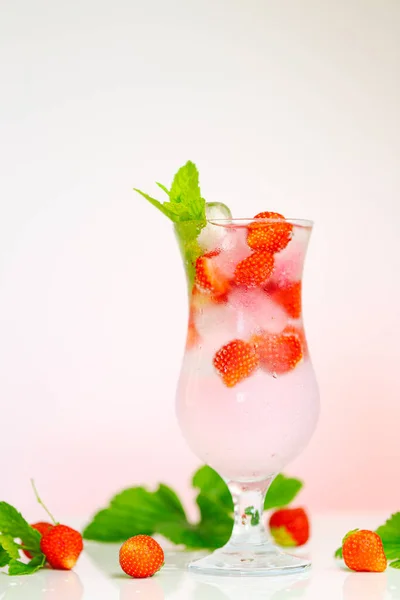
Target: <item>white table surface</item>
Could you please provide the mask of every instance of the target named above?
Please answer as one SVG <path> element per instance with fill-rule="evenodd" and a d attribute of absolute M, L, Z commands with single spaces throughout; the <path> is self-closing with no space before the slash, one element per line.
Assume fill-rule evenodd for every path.
<path fill-rule="evenodd" d="M 265 577 L 245 578 L 195 575 L 185 570 L 185 565 L 194 554 L 172 550 L 166 550 L 166 563 L 162 570 L 152 578 L 145 580 L 134 580 L 124 575 L 118 564 L 119 545 L 107 545 L 86 542 L 84 551 L 73 572 L 43 570 L 31 576 L 9 577 L 5 574 L 0 574 L 0 600 L 205 600 L 386 600 L 400 600 L 400 570 L 389 569 L 383 574 L 353 573 L 346 569 L 340 561 L 335 561 L 332 556 L 343 534 L 354 527 L 375 528 L 389 515 L 332 515 L 315 517 L 313 521 L 312 541 L 300 551 L 312 558 L 313 566 L 308 574 L 299 576 Z"/>

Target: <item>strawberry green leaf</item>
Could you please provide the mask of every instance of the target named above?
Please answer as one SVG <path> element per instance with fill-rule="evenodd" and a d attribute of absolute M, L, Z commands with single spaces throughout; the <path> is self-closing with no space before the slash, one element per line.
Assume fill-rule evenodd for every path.
<path fill-rule="evenodd" d="M 379 527 L 376 532 L 381 538 L 386 556 L 389 559 L 400 559 L 400 512 L 397 512 L 388 519 L 385 524 Z"/>
<path fill-rule="evenodd" d="M 5 502 L 0 502 L 0 533 L 9 535 L 13 538 L 19 538 L 23 541 L 25 549 L 26 547 L 33 554 L 37 553 L 41 555 L 40 542 L 41 537 L 38 531 L 32 528 L 17 510 L 9 504 Z"/>
<path fill-rule="evenodd" d="M 334 557 L 338 559 L 342 559 L 343 558 L 342 547 L 339 547 L 335 552 Z"/>
<path fill-rule="evenodd" d="M 26 575 L 33 574 L 44 566 L 45 562 L 45 558 L 44 554 L 39 554 L 32 559 L 29 563 L 24 563 L 18 560 L 12 559 L 9 564 L 9 569 L 8 573 L 10 576 L 21 575 Z"/>
<path fill-rule="evenodd" d="M 19 558 L 19 544 L 16 543 L 11 535 L 5 534 L 0 534 L 0 547 L 9 555 L 10 559 L 15 559 Z"/>
<path fill-rule="evenodd" d="M 399 559 L 397 560 L 396 560 L 390 563 L 389 566 L 396 569 L 400 569 L 400 559 Z"/>
<path fill-rule="evenodd" d="M 269 487 L 265 500 L 264 509 L 267 510 L 286 506 L 292 502 L 301 489 L 303 485 L 302 481 L 294 478 L 287 477 L 282 474 L 278 474 Z"/>

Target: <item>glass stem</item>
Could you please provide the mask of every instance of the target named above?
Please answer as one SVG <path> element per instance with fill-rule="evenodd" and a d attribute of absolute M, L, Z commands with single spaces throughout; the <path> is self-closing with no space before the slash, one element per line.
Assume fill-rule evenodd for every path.
<path fill-rule="evenodd" d="M 271 543 L 270 539 L 266 532 L 263 518 L 264 502 L 267 490 L 273 479 L 272 475 L 271 477 L 265 480 L 256 482 L 242 482 L 228 481 L 227 483 L 233 499 L 234 507 L 234 524 L 232 534 L 227 546 L 243 547 L 258 546 Z"/>

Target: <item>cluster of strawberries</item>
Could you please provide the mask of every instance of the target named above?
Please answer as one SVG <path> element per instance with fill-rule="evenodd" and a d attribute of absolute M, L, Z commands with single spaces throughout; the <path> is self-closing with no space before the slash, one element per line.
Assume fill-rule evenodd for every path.
<path fill-rule="evenodd" d="M 288 282 L 283 286 L 278 284 L 271 279 L 274 269 L 274 254 L 286 248 L 292 238 L 294 226 L 281 215 L 273 212 L 263 212 L 256 215 L 251 223 L 247 227 L 247 243 L 252 252 L 237 264 L 231 279 L 221 272 L 215 259 L 223 250 L 213 250 L 199 257 L 196 262 L 196 273 L 187 344 L 188 348 L 193 347 L 200 339 L 194 323 L 193 313 L 196 309 L 197 295 L 203 294 L 217 302 L 227 302 L 231 288 L 261 288 L 277 303 L 281 305 L 291 319 L 298 319 L 301 314 L 301 281 Z M 249 376 L 259 367 L 276 376 L 289 372 L 301 361 L 305 354 L 306 348 L 303 330 L 289 325 L 281 333 L 277 334 L 261 331 L 247 340 L 235 339 L 220 348 L 214 356 L 214 365 L 226 386 L 232 387 Z"/>
<path fill-rule="evenodd" d="M 53 525 L 47 522 L 39 522 L 31 526 L 42 534 L 41 543 L 41 548 L 50 566 L 56 569 L 72 569 L 76 562 L 83 548 L 82 539 L 80 533 L 64 525 Z M 164 551 L 158 542 L 148 535 L 137 535 L 127 540 L 121 547 L 119 554 L 119 560 L 122 570 L 128 575 L 135 578 L 145 578 L 150 577 L 160 570 L 164 563 Z M 366 530 L 350 532 L 343 540 L 343 556 L 346 566 L 355 571 L 383 572 L 387 566 L 387 561 L 380 537 L 374 532 Z M 309 522 L 306 512 L 301 508 L 284 508 L 274 512 L 269 519 L 269 525 L 272 536 L 279 545 L 289 547 L 304 545 L 309 540 L 310 529 Z M 30 557 L 29 553 L 25 551 L 26 556 Z"/>

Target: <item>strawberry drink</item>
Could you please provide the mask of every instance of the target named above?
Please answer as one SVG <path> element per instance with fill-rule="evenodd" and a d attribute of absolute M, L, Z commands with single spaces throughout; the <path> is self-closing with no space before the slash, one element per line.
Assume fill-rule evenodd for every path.
<path fill-rule="evenodd" d="M 228 208 L 220 203 L 207 204 L 200 194 L 197 169 L 193 163 L 188 163 L 177 172 L 170 191 L 162 185 L 170 200 L 162 204 L 140 191 L 148 200 L 175 222 L 175 231 L 184 261 L 188 283 L 189 301 L 188 333 L 177 393 L 177 417 L 187 443 L 198 457 L 212 467 L 226 480 L 233 497 L 235 508 L 235 523 L 231 540 L 213 554 L 190 564 L 191 569 L 209 573 L 256 575 L 291 573 L 308 568 L 309 561 L 280 552 L 267 537 L 261 519 L 247 518 L 247 513 L 262 515 L 265 494 L 274 476 L 304 449 L 315 429 L 319 412 L 319 393 L 308 351 L 303 324 L 301 302 L 303 265 L 312 226 L 310 221 L 287 219 L 277 212 L 263 211 L 251 219 L 233 219 Z"/>

